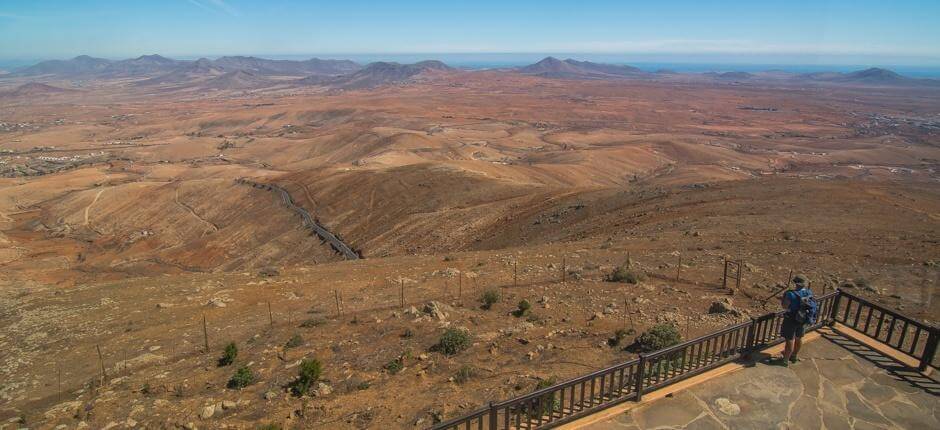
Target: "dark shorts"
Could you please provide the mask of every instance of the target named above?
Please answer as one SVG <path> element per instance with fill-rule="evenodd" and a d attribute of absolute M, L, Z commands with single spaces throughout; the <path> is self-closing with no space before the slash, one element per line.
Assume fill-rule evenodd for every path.
<path fill-rule="evenodd" d="M 796 338 L 802 338 L 805 333 L 805 325 L 799 323 L 792 318 L 785 317 L 782 323 L 780 332 L 781 336 L 787 340 L 791 340 L 795 337 Z"/>

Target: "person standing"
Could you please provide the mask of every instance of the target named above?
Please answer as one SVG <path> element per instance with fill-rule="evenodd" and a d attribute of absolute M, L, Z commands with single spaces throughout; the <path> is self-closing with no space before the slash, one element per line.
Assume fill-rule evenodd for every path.
<path fill-rule="evenodd" d="M 808 326 L 815 322 L 818 311 L 817 304 L 812 292 L 808 287 L 808 279 L 802 275 L 796 275 L 793 279 L 794 288 L 785 292 L 781 299 L 781 306 L 786 310 L 779 334 L 785 339 L 785 348 L 781 357 L 773 360 L 773 364 L 781 365 L 785 367 L 790 363 L 795 363 L 799 361 L 798 354 L 802 345 L 802 339 Z"/>

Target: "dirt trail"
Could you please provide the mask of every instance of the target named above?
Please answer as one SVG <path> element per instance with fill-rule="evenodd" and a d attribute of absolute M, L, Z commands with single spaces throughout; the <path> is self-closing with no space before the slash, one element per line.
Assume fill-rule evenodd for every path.
<path fill-rule="evenodd" d="M 213 223 L 205 219 L 197 214 L 192 207 L 182 202 L 179 198 L 179 185 L 176 186 L 174 199 L 176 204 L 183 208 L 194 217 L 200 221 L 205 224 L 215 232 L 219 231 L 219 227 Z"/>
<path fill-rule="evenodd" d="M 88 226 L 89 224 L 89 212 L 92 206 L 97 202 L 101 195 L 106 189 L 103 189 L 98 191 L 93 200 L 85 209 L 84 212 L 84 221 L 83 225 Z"/>

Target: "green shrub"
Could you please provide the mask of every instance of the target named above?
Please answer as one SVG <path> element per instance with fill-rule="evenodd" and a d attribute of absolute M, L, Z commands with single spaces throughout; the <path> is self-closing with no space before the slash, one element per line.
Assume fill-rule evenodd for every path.
<path fill-rule="evenodd" d="M 517 306 L 517 310 L 512 313 L 517 317 L 521 317 L 527 315 L 531 309 L 531 303 L 524 299 L 519 302 Z"/>
<path fill-rule="evenodd" d="M 471 342 L 471 335 L 469 331 L 461 329 L 450 328 L 446 330 L 444 334 L 441 337 L 438 344 L 436 345 L 436 349 L 446 355 L 454 355 L 468 348 Z"/>
<path fill-rule="evenodd" d="M 325 324 L 325 320 L 318 318 L 312 318 L 304 321 L 300 324 L 301 329 L 302 328 L 311 328 L 319 326 Z"/>
<path fill-rule="evenodd" d="M 645 280 L 645 275 L 638 271 L 633 270 L 623 266 L 619 266 L 608 276 L 608 281 L 613 282 L 617 282 L 635 284 Z"/>
<path fill-rule="evenodd" d="M 298 396 L 303 396 L 307 394 L 313 386 L 319 379 L 322 373 L 322 365 L 318 360 L 314 359 L 307 360 L 305 359 L 300 364 L 298 372 L 298 378 L 291 384 L 294 394 Z"/>
<path fill-rule="evenodd" d="M 454 377 L 454 381 L 459 384 L 462 384 L 468 381 L 476 375 L 475 369 L 468 365 L 462 365 L 456 373 Z"/>
<path fill-rule="evenodd" d="M 404 338 L 410 338 L 414 337 L 415 333 L 414 332 L 411 328 L 406 328 L 404 332 L 402 333 L 401 337 Z"/>
<path fill-rule="evenodd" d="M 393 375 L 399 373 L 404 368 L 403 361 L 402 357 L 399 357 L 392 360 L 385 365 L 384 368 L 389 374 Z"/>
<path fill-rule="evenodd" d="M 243 366 L 238 369 L 233 375 L 228 382 L 227 387 L 231 389 L 240 389 L 246 387 L 251 384 L 255 381 L 255 377 L 253 373 L 250 368 Z"/>
<path fill-rule="evenodd" d="M 677 344 L 681 342 L 681 336 L 677 327 L 673 324 L 663 323 L 654 326 L 637 337 L 634 344 L 634 348 L 640 352 L 651 352 L 666 348 Z"/>
<path fill-rule="evenodd" d="M 274 423 L 270 423 L 268 424 L 262 425 L 258 427 L 258 430 L 282 430 L 282 427 L 279 425 Z"/>
<path fill-rule="evenodd" d="M 499 291 L 495 290 L 488 290 L 481 296 L 480 300 L 482 305 L 482 308 L 487 310 L 491 308 L 494 304 L 498 303 L 500 299 L 500 295 Z"/>
<path fill-rule="evenodd" d="M 293 348 L 301 346 L 303 344 L 303 340 L 301 336 L 298 334 L 294 334 L 287 342 L 285 345 L 285 348 Z"/>
<path fill-rule="evenodd" d="M 560 409 L 560 399 L 552 392 L 541 397 L 539 400 L 541 407 L 541 414 L 544 415 Z M 554 376 L 544 379 L 540 379 L 534 390 L 535 391 L 550 387 L 556 384 L 557 380 Z"/>
<path fill-rule="evenodd" d="M 237 356 L 238 352 L 238 348 L 234 342 L 229 342 L 226 346 L 224 350 L 223 355 L 219 358 L 218 363 L 219 367 L 231 365 L 235 360 Z"/>

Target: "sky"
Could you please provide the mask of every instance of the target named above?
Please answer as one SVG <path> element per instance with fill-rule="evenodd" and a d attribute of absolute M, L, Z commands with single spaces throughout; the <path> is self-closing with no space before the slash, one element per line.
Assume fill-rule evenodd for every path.
<path fill-rule="evenodd" d="M 0 60 L 29 60 L 69 58 L 82 54 L 115 59 L 154 53 L 179 58 L 230 55 L 305 56 L 318 55 L 328 57 L 436 53 L 473 56 L 514 53 L 568 53 L 656 61 L 742 62 L 824 64 L 895 64 L 940 66 L 940 1 L 798 0 L 659 1 L 521 0 L 430 1 L 168 0 L 46 0 L 0 0 Z"/>

